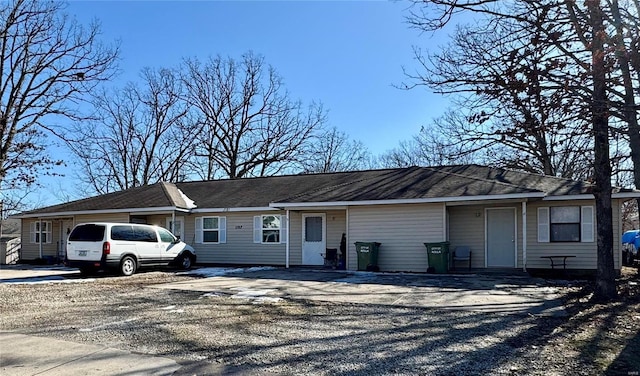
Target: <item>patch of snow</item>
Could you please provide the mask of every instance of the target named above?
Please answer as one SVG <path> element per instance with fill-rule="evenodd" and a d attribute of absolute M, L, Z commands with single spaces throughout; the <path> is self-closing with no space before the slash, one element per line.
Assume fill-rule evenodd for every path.
<path fill-rule="evenodd" d="M 228 268 L 210 267 L 200 268 L 182 272 L 176 274 L 183 275 L 196 275 L 206 277 L 210 277 L 223 276 L 229 274 L 237 274 L 241 273 L 261 271 L 266 270 L 274 270 L 278 268 L 269 266 L 267 267 L 261 267 L 239 268 Z"/>
<path fill-rule="evenodd" d="M 276 303 L 281 301 L 283 299 L 279 297 L 259 297 L 253 301 L 253 304 L 273 303 Z"/>
<path fill-rule="evenodd" d="M 172 306 L 166 306 L 168 307 L 159 308 L 162 310 L 172 310 L 176 308 L 176 306 L 174 305 L 170 305 Z"/>
<path fill-rule="evenodd" d="M 179 189 L 178 190 L 178 191 L 180 195 L 185 202 L 187 206 L 188 209 L 192 209 L 197 207 L 197 205 L 195 205 L 195 201 L 191 200 L 184 192 Z"/>
<path fill-rule="evenodd" d="M 270 289 L 256 290 L 244 288 L 238 287 L 240 288 L 232 288 L 231 290 L 239 291 L 240 292 L 233 296 L 237 296 L 242 297 L 249 297 L 249 298 L 267 295 L 269 293 L 275 291 L 274 289 Z"/>
<path fill-rule="evenodd" d="M 277 290 L 271 289 L 266 289 L 258 290 L 254 289 L 238 288 L 231 289 L 239 292 L 231 297 L 234 299 L 241 299 L 252 300 L 254 304 L 273 303 L 278 302 L 282 300 L 280 297 L 266 296 L 270 293 Z"/>
<path fill-rule="evenodd" d="M 212 293 L 207 293 L 203 294 L 200 298 L 216 297 L 225 296 L 226 294 L 218 292 L 210 292 Z"/>

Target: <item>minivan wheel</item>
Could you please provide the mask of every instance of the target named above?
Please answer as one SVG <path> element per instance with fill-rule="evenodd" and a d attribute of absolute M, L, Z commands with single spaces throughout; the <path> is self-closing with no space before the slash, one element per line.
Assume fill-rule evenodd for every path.
<path fill-rule="evenodd" d="M 134 274 L 136 270 L 136 262 L 134 258 L 130 256 L 125 256 L 122 260 L 120 264 L 120 271 L 121 275 L 126 276 L 130 276 Z"/>
<path fill-rule="evenodd" d="M 186 254 L 185 254 L 181 256 L 179 263 L 180 267 L 184 270 L 188 270 L 191 269 L 192 265 L 192 259 L 190 255 Z"/>

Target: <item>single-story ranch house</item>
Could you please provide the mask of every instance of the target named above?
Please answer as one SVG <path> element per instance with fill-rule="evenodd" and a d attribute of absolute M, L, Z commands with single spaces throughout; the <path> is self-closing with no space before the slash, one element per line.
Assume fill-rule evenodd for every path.
<path fill-rule="evenodd" d="M 565 255 L 576 256 L 565 260 L 567 269 L 586 271 L 596 269 L 595 202 L 590 183 L 476 165 L 405 168 L 176 183 L 163 182 L 43 208 L 22 213 L 22 260 L 31 260 L 46 257 L 64 257 L 66 237 L 75 224 L 86 222 L 125 222 L 155 224 L 166 227 L 196 248 L 198 263 L 295 266 L 323 265 L 326 248 L 339 248 L 342 238 L 346 238 L 346 269 L 358 269 L 356 242 L 380 242 L 378 266 L 383 271 L 425 272 L 428 268 L 427 243 L 449 242 L 451 251 L 458 246 L 470 246 L 472 268 L 510 268 L 516 270 L 549 269 L 550 261 L 541 256 Z M 621 205 L 626 200 L 640 197 L 640 191 L 614 189 L 612 201 L 614 234 L 622 234 Z M 621 269 L 621 244 L 614 242 L 615 268 Z"/>

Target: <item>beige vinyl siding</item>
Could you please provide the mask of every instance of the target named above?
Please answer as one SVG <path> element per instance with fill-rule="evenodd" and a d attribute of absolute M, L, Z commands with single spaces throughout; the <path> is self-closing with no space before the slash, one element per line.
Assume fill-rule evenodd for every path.
<path fill-rule="evenodd" d="M 427 268 L 427 256 L 425 242 L 444 242 L 444 204 L 415 204 L 413 205 L 383 205 L 350 207 L 348 213 L 349 217 L 348 262 L 349 269 L 357 269 L 357 256 L 354 243 L 360 241 L 381 243 L 379 254 L 379 268 L 384 271 L 400 271 L 425 272 Z"/>
<path fill-rule="evenodd" d="M 515 212 L 514 220 L 515 222 L 515 239 L 517 269 L 522 267 L 522 212 L 521 203 L 511 203 L 498 203 L 487 205 L 451 206 L 447 208 L 449 233 L 450 249 L 452 253 L 456 246 L 467 246 L 471 247 L 472 255 L 472 268 L 486 268 L 487 246 L 486 231 L 487 211 L 494 209 L 507 209 Z M 457 268 L 464 267 L 464 262 L 456 263 Z"/>
<path fill-rule="evenodd" d="M 285 265 L 286 243 L 270 244 L 253 243 L 253 217 L 258 215 L 269 214 L 282 215 L 284 224 L 285 212 L 268 211 L 270 212 L 235 212 L 213 213 L 199 213 L 185 216 L 185 241 L 195 247 L 198 263 L 211 264 L 234 264 L 257 265 Z M 199 244 L 195 242 L 195 217 L 211 216 L 226 217 L 226 243 L 218 244 Z"/>
<path fill-rule="evenodd" d="M 290 223 L 289 225 L 290 253 L 290 265 L 302 265 L 302 212 L 296 211 L 290 211 L 289 215 L 289 219 Z"/>
<path fill-rule="evenodd" d="M 339 250 L 342 234 L 346 232 L 346 210 L 332 210 L 330 211 L 307 211 L 303 212 L 297 211 L 290 211 L 290 265 L 302 265 L 302 214 L 325 214 L 326 222 L 326 248 L 335 248 Z"/>
<path fill-rule="evenodd" d="M 111 213 L 109 214 L 89 214 L 79 215 L 75 216 L 75 224 L 83 223 L 98 222 L 108 222 L 129 223 L 129 213 Z"/>
<path fill-rule="evenodd" d="M 340 244 L 343 233 L 346 233 L 346 210 L 340 211 L 326 211 L 327 231 L 327 248 L 334 248 L 338 249 L 338 254 L 340 251 Z M 300 231 L 300 238 L 302 235 Z"/>
<path fill-rule="evenodd" d="M 20 258 L 23 260 L 34 260 L 40 257 L 40 245 L 37 243 L 32 243 L 30 233 L 31 223 L 39 221 L 37 220 L 28 220 L 22 220 L 21 229 L 21 241 Z M 44 257 L 48 256 L 57 257 L 58 252 L 60 233 L 60 220 L 43 220 L 44 223 L 48 221 L 52 223 L 51 242 L 42 244 L 42 256 Z"/>
<path fill-rule="evenodd" d="M 527 268 L 550 268 L 550 263 L 548 259 L 542 259 L 541 256 L 562 255 L 575 255 L 576 257 L 567 260 L 567 269 L 583 269 L 590 270 L 597 269 L 597 245 L 596 241 L 597 237 L 596 227 L 595 201 L 591 200 L 582 200 L 580 201 L 554 201 L 530 203 L 528 206 L 527 221 L 528 234 L 527 235 Z M 594 232 L 596 235 L 593 242 L 550 242 L 546 243 L 538 242 L 537 231 L 537 216 L 539 207 L 551 207 L 554 206 L 594 206 Z M 616 269 L 620 269 L 621 254 L 620 247 L 620 237 L 621 231 L 619 209 L 620 211 L 620 204 L 619 200 L 613 200 L 612 204 L 613 214 L 613 227 L 614 239 L 613 243 L 614 255 L 614 265 Z"/>
<path fill-rule="evenodd" d="M 472 253 L 472 268 L 485 268 L 485 207 L 481 206 L 456 206 L 454 207 L 448 207 L 448 218 L 450 249 L 452 253 L 456 246 L 469 246 Z M 455 267 L 462 268 L 466 266 L 466 262 L 458 262 Z"/>
<path fill-rule="evenodd" d="M 24 219 L 22 222 L 22 234 L 21 259 L 26 260 L 33 260 L 39 258 L 39 244 L 35 243 L 31 243 L 30 234 L 30 224 L 36 220 Z M 98 222 L 129 222 L 129 213 L 112 213 L 110 214 L 88 214 L 78 215 L 73 218 L 73 226 L 81 223 Z M 51 221 L 52 225 L 52 231 L 51 233 L 52 243 L 42 244 L 43 256 L 50 256 L 57 257 L 59 247 L 63 246 L 61 243 L 61 232 L 60 227 L 62 223 L 61 219 L 55 218 L 43 219 L 43 221 Z"/>

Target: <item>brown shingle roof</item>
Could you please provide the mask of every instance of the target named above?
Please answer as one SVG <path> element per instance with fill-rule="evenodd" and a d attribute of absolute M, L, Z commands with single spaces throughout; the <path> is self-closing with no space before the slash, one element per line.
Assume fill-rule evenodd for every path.
<path fill-rule="evenodd" d="M 177 199 L 172 191 L 177 191 L 177 188 L 171 183 L 159 183 L 151 185 L 137 187 L 125 190 L 101 195 L 65 203 L 23 213 L 23 215 L 35 214 L 60 213 L 99 210 L 112 210 L 138 208 L 149 208 L 172 207 L 186 208 L 184 200 L 181 198 Z"/>
<path fill-rule="evenodd" d="M 524 195 L 577 195 L 591 193 L 592 186 L 587 183 L 487 167 L 474 165 L 463 166 L 417 167 L 389 170 L 365 180 L 356 181 L 337 187 L 326 187 L 278 201 L 282 203 L 298 202 L 302 203 L 317 202 L 394 200 L 426 199 L 483 196 Z"/>
<path fill-rule="evenodd" d="M 312 203 L 443 198 L 487 196 L 522 195 L 540 196 L 581 195 L 592 193 L 593 185 L 584 182 L 475 165 L 461 165 L 457 166 L 417 167 L 317 174 L 277 176 L 270 177 L 176 183 L 160 183 L 102 195 L 27 212 L 22 215 L 102 210 L 175 207 L 187 209 L 191 207 L 187 200 L 193 200 L 197 208 L 230 208 L 267 207 L 272 203 Z"/>

